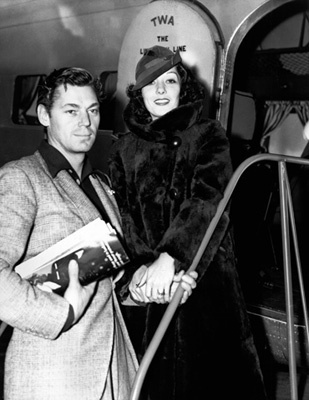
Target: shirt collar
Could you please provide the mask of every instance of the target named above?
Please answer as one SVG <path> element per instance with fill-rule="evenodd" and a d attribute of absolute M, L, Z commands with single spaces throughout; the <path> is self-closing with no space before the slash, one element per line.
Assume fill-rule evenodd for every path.
<path fill-rule="evenodd" d="M 40 145 L 38 149 L 39 152 L 45 161 L 50 173 L 54 179 L 60 171 L 64 170 L 73 171 L 76 173 L 69 162 L 64 156 L 61 152 L 51 145 L 45 140 L 43 140 Z M 82 174 L 82 180 L 93 173 L 93 169 L 87 156 L 85 158 Z"/>

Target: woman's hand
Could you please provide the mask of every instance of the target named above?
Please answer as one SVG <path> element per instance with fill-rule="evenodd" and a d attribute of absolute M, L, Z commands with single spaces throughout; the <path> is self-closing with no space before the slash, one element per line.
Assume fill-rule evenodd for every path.
<path fill-rule="evenodd" d="M 147 272 L 141 282 L 141 284 L 145 283 L 145 294 L 148 299 L 155 302 L 162 303 L 168 302 L 170 299 L 170 289 L 174 278 L 175 272 L 174 259 L 167 253 L 161 253 L 159 257 L 148 267 Z"/>
<path fill-rule="evenodd" d="M 184 290 L 183 295 L 181 300 L 181 304 L 184 304 L 192 293 L 193 289 L 197 286 L 196 281 L 198 275 L 196 271 L 192 271 L 186 275 L 183 270 L 176 274 L 169 274 L 172 269 L 174 273 L 174 259 L 165 253 L 147 268 L 147 266 L 143 265 L 135 272 L 129 286 L 130 293 L 133 300 L 138 303 L 146 303 L 155 302 L 160 304 L 164 304 L 170 302 L 180 283 Z M 155 290 L 155 285 L 157 277 L 162 289 Z M 163 260 L 167 261 L 168 264 L 162 265 Z M 162 279 L 158 274 L 162 271 Z M 168 283 L 170 278 L 172 282 Z M 150 290 L 152 294 L 148 294 Z M 164 294 L 159 294 L 164 291 Z"/>
<path fill-rule="evenodd" d="M 194 288 L 195 289 L 197 285 L 196 280 L 198 276 L 198 274 L 196 271 L 192 271 L 188 273 L 184 273 L 184 271 L 181 271 L 177 274 L 175 274 L 173 282 L 171 288 L 171 299 L 172 297 L 176 291 L 180 283 L 184 290 L 182 298 L 180 304 L 184 304 L 188 299 L 191 295 Z"/>
<path fill-rule="evenodd" d="M 147 273 L 147 266 L 143 265 L 134 273 L 134 274 L 130 283 L 129 288 L 130 293 L 133 300 L 139 303 L 145 303 L 149 302 L 149 301 L 145 294 L 145 289 L 146 279 L 145 277 Z"/>

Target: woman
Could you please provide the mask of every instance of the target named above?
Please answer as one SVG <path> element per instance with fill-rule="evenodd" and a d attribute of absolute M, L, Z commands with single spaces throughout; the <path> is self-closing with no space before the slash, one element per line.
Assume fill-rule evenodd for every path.
<path fill-rule="evenodd" d="M 130 85 L 127 91 L 130 100 L 124 112 L 124 119 L 130 131 L 115 142 L 110 161 L 110 171 L 112 183 L 117 194 L 122 217 L 126 242 L 133 256 L 143 266 L 135 270 L 131 284 L 129 271 L 122 277 L 120 294 L 124 299 L 129 289 L 135 299 L 148 299 L 159 303 L 169 298 L 171 286 L 181 270 L 188 269 L 221 199 L 232 172 L 229 150 L 229 144 L 224 131 L 218 122 L 201 118 L 205 96 L 204 88 L 183 65 L 180 55 L 160 46 L 149 48 L 136 66 L 136 85 Z M 228 217 L 225 213 L 198 266 L 198 285 L 186 303 L 180 306 L 153 360 L 146 382 L 151 400 L 176 400 L 209 398 L 219 400 L 235 397 L 239 400 L 264 399 L 265 395 L 261 372 L 236 271 Z M 167 306 L 151 303 L 145 309 L 145 327 L 139 318 L 143 318 L 140 310 L 126 310 L 129 329 L 138 352 L 142 354 L 149 343 Z M 137 341 L 139 337 L 143 337 L 142 350 Z"/>

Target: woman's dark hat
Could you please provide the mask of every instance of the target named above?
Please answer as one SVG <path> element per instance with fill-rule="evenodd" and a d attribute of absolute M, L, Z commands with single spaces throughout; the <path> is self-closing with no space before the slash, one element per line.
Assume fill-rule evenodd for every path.
<path fill-rule="evenodd" d="M 182 60 L 178 49 L 176 53 L 175 53 L 165 47 L 159 46 L 154 46 L 145 50 L 144 54 L 137 64 L 135 73 L 136 83 L 131 90 L 137 90 L 142 88 L 173 67 L 183 61 Z"/>

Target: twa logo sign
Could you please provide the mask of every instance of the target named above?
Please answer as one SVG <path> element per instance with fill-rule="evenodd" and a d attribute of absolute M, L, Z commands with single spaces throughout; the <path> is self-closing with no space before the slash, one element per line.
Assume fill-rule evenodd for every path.
<path fill-rule="evenodd" d="M 174 16 L 162 15 L 160 16 L 158 16 L 151 19 L 150 20 L 153 24 L 155 27 L 159 25 L 173 25 L 174 27 Z"/>

